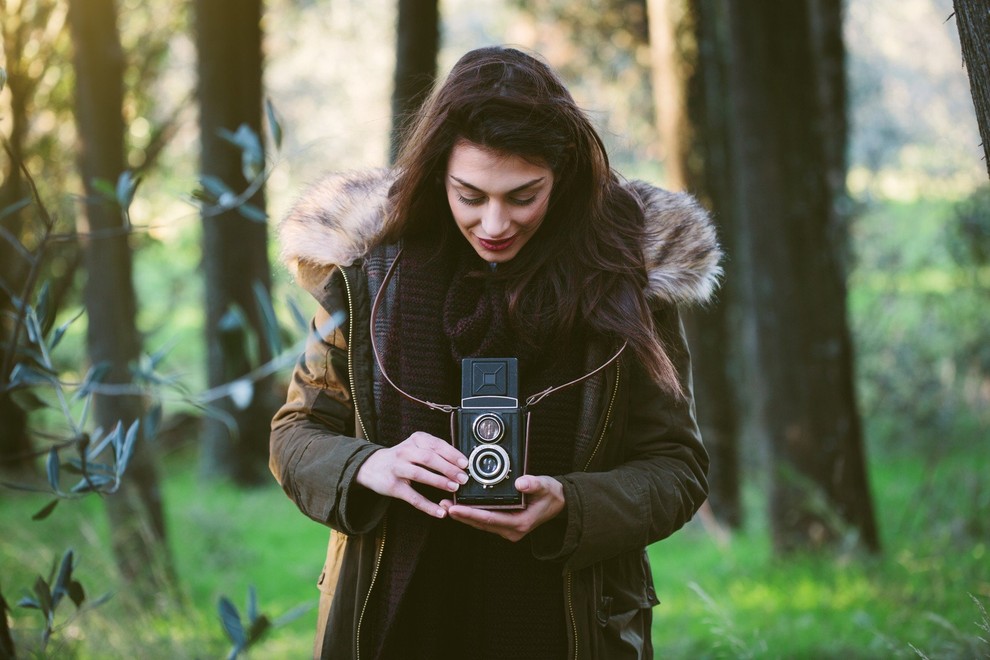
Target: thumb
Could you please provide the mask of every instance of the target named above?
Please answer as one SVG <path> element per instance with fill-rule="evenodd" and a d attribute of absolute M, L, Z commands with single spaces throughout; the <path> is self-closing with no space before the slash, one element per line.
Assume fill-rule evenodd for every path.
<path fill-rule="evenodd" d="M 518 478 L 515 483 L 515 487 L 518 491 L 528 493 L 533 493 L 543 489 L 544 485 L 541 478 L 530 475 L 525 475 Z"/>

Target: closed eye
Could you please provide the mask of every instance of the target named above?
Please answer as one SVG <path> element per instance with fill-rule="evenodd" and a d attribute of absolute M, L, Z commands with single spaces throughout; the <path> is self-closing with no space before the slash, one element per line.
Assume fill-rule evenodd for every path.
<path fill-rule="evenodd" d="M 458 193 L 458 200 L 462 203 L 469 206 L 476 206 L 481 205 L 485 201 L 484 197 L 469 198 L 462 195 Z"/>
<path fill-rule="evenodd" d="M 536 199 L 536 194 L 530 197 L 525 199 L 516 199 L 510 198 L 510 203 L 517 206 L 527 206 L 533 203 Z"/>

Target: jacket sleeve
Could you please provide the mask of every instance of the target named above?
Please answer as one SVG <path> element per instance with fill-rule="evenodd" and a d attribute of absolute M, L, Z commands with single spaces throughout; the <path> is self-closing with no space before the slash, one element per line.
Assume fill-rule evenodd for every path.
<path fill-rule="evenodd" d="M 625 387 L 628 407 L 614 419 L 615 426 L 607 442 L 621 444 L 610 449 L 620 458 L 613 466 L 597 472 L 575 472 L 558 477 L 564 488 L 566 507 L 563 518 L 535 531 L 532 538 L 534 553 L 541 559 L 563 561 L 567 570 L 575 570 L 628 551 L 640 549 L 672 534 L 690 520 L 707 496 L 708 455 L 702 443 L 695 415 L 689 354 L 677 308 L 672 306 L 655 311 L 655 322 L 677 372 L 686 397 L 681 400 L 663 391 L 645 372 L 636 360 L 624 360 L 622 370 L 630 372 Z"/>
<path fill-rule="evenodd" d="M 321 308 L 312 321 L 304 352 L 295 366 L 288 389 L 287 400 L 273 418 L 270 440 L 270 469 L 282 488 L 304 514 L 314 520 L 346 534 L 366 533 L 375 527 L 385 511 L 387 499 L 358 485 L 355 480 L 358 469 L 371 454 L 382 447 L 356 436 L 353 401 L 348 378 L 346 338 L 338 320 Z"/>

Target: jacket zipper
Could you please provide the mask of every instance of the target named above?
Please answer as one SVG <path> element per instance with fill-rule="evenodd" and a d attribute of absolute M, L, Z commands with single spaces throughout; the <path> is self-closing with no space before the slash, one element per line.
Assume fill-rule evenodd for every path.
<path fill-rule="evenodd" d="M 363 621 L 378 574 L 385 546 L 387 526 L 387 518 L 383 518 L 381 539 L 378 550 L 376 554 L 375 562 L 370 584 L 360 613 L 355 636 L 355 651 L 356 659 L 360 660 L 361 655 L 360 651 L 361 631 Z"/>
<path fill-rule="evenodd" d="M 340 268 L 339 270 L 344 283 L 347 296 L 348 312 L 348 373 L 352 391 L 352 400 L 356 419 L 365 439 L 371 441 L 359 411 L 358 398 L 355 394 L 353 359 L 354 319 L 353 297 L 349 282 L 344 270 Z M 377 577 L 385 547 L 387 519 L 383 519 L 381 539 L 376 557 L 370 584 L 363 604 L 355 633 L 355 656 L 360 660 L 360 638 L 363 621 Z"/>
<path fill-rule="evenodd" d="M 621 369 L 618 361 L 616 364 L 616 372 L 615 383 L 606 412 L 603 428 L 593 450 L 585 464 L 582 471 L 587 471 L 599 449 L 603 441 L 608 428 L 620 380 Z M 576 660 L 579 656 L 579 651 L 578 647 L 579 639 L 573 603 L 573 593 L 572 589 L 573 577 L 573 572 L 569 571 L 566 578 L 566 586 L 567 602 L 571 626 L 573 632 L 574 652 L 573 658 Z"/>
<path fill-rule="evenodd" d="M 357 398 L 353 393 L 355 390 L 353 360 L 354 318 L 353 299 L 351 290 L 347 276 L 343 268 L 338 268 L 344 283 L 347 296 L 348 312 L 348 374 L 351 385 L 352 393 L 352 400 L 356 419 L 365 439 L 370 441 L 370 437 L 365 426 L 359 411 Z"/>

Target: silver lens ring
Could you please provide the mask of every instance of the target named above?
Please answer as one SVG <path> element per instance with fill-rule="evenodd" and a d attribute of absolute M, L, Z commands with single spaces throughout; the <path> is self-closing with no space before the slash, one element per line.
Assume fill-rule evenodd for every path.
<path fill-rule="evenodd" d="M 499 445 L 479 445 L 470 453 L 468 469 L 470 476 L 485 487 L 494 485 L 504 480 L 510 471 L 509 458 L 508 453 Z"/>
<path fill-rule="evenodd" d="M 478 416 L 474 421 L 472 427 L 472 431 L 474 435 L 479 441 L 487 443 L 498 442 L 502 437 L 504 433 L 504 423 L 496 414 L 487 413 Z"/>

